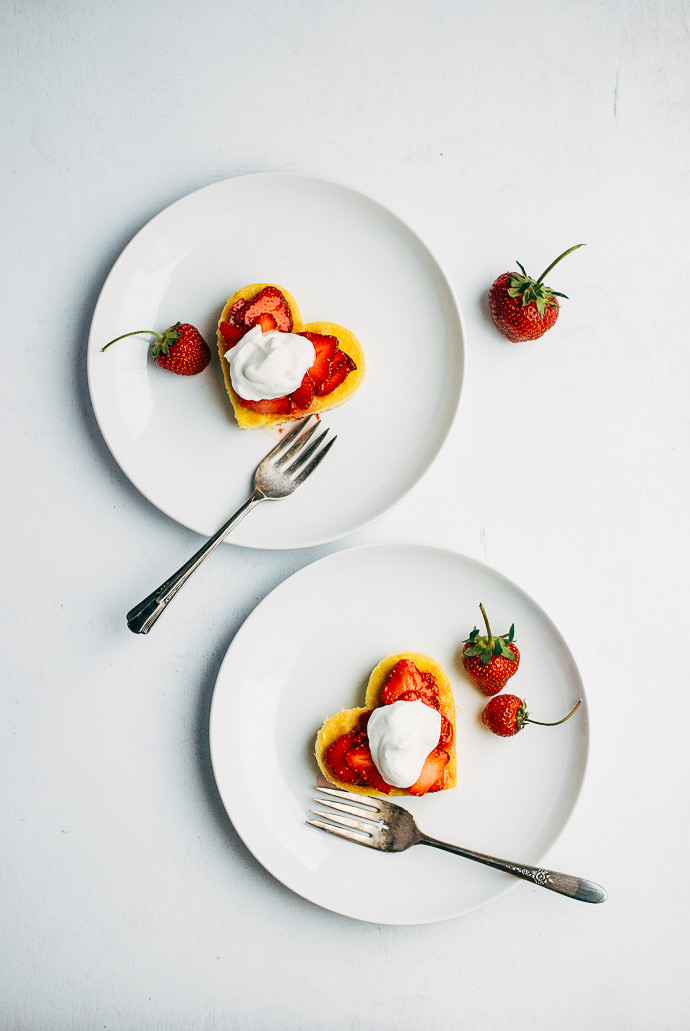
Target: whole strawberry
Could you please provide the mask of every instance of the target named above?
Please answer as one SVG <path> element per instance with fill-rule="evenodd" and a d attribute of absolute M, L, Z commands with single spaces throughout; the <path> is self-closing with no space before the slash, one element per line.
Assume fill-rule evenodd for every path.
<path fill-rule="evenodd" d="M 152 353 L 158 365 L 178 375 L 190 376 L 202 372 L 209 364 L 211 356 L 210 349 L 196 328 L 190 324 L 177 322 L 162 333 L 151 331 L 136 331 L 124 334 L 112 340 L 100 350 L 104 351 L 117 341 L 130 336 L 144 334 L 151 334 L 157 338 L 153 345 Z"/>
<path fill-rule="evenodd" d="M 517 262 L 522 274 L 505 272 L 495 280 L 489 291 L 489 306 L 492 317 L 498 329 L 513 342 L 518 342 L 537 339 L 553 326 L 559 315 L 559 303 L 557 297 L 567 298 L 565 294 L 552 290 L 544 284 L 544 278 L 561 259 L 584 244 L 579 244 L 568 249 L 550 264 L 536 281 L 527 275 L 523 266 Z"/>
<path fill-rule="evenodd" d="M 571 712 L 562 719 L 553 723 L 545 723 L 531 719 L 526 709 L 526 703 L 516 695 L 505 694 L 491 698 L 481 715 L 481 719 L 485 726 L 496 735 L 503 737 L 513 736 L 521 730 L 525 724 L 530 723 L 545 726 L 556 726 L 562 724 L 572 716 L 582 704 L 580 699 Z"/>
<path fill-rule="evenodd" d="M 486 628 L 486 635 L 480 635 L 479 630 L 475 627 L 464 643 L 462 655 L 462 663 L 467 673 L 483 693 L 488 696 L 497 694 L 517 671 L 520 660 L 519 650 L 514 641 L 514 623 L 506 635 L 496 636 L 492 634 L 484 606 L 480 603 L 480 607 Z"/>

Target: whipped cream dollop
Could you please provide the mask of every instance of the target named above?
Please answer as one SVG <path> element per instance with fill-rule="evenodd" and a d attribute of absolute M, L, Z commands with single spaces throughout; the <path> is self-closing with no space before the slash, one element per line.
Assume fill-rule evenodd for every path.
<path fill-rule="evenodd" d="M 407 788 L 413 785 L 418 779 L 428 755 L 438 743 L 441 729 L 441 716 L 439 711 L 430 707 L 420 700 L 409 701 L 399 700 L 372 710 L 367 726 L 368 741 L 373 761 L 384 780 L 393 787 Z"/>
<path fill-rule="evenodd" d="M 314 363 L 316 355 L 313 344 L 304 336 L 272 330 L 264 333 L 257 324 L 224 354 L 230 365 L 230 375 L 233 388 L 240 397 L 249 401 L 271 400 L 290 394 L 301 385 L 304 375 Z"/>

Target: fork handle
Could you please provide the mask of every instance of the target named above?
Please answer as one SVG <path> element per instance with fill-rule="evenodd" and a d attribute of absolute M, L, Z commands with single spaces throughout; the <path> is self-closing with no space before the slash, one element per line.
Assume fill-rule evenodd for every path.
<path fill-rule="evenodd" d="M 204 545 L 175 573 L 127 613 L 127 624 L 132 633 L 147 634 L 181 588 L 204 561 L 251 509 L 266 498 L 264 494 L 255 489 L 248 499 Z"/>
<path fill-rule="evenodd" d="M 421 843 L 445 850 L 532 882 L 538 886 L 578 900 L 593 903 L 599 903 L 606 900 L 607 894 L 604 888 L 595 882 L 574 876 L 542 868 L 511 862 L 443 842 L 427 835 L 421 835 Z"/>

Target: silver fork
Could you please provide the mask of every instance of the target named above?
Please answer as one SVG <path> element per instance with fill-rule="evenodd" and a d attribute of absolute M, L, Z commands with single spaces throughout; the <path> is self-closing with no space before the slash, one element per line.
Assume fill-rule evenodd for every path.
<path fill-rule="evenodd" d="M 284 498 L 293 493 L 311 474 L 328 452 L 337 438 L 334 436 L 324 443 L 329 431 L 325 429 L 306 447 L 319 422 L 315 415 L 302 420 L 280 440 L 255 469 L 253 490 L 248 499 L 194 555 L 175 573 L 142 601 L 127 613 L 127 625 L 133 633 L 147 634 L 178 592 L 202 563 L 249 511 L 263 501 Z"/>
<path fill-rule="evenodd" d="M 318 788 L 319 791 L 333 797 L 329 799 L 316 798 L 312 800 L 330 808 L 330 812 L 312 809 L 311 813 L 326 820 L 307 820 L 308 824 L 327 831 L 347 840 L 388 852 L 400 852 L 421 843 L 445 850 L 532 882 L 537 885 L 578 900 L 593 903 L 604 902 L 607 897 L 606 891 L 594 882 L 570 875 L 497 858 L 438 840 L 420 831 L 412 815 L 403 807 L 382 798 L 358 795 L 336 789 Z"/>

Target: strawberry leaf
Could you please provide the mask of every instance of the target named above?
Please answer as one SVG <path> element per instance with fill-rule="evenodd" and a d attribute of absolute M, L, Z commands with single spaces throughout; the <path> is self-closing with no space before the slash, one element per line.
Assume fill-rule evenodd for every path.
<path fill-rule="evenodd" d="M 181 323 L 177 322 L 162 334 L 154 343 L 152 351 L 154 358 L 161 354 L 168 356 L 170 352 L 170 347 L 173 347 L 180 335 L 178 328 Z"/>

